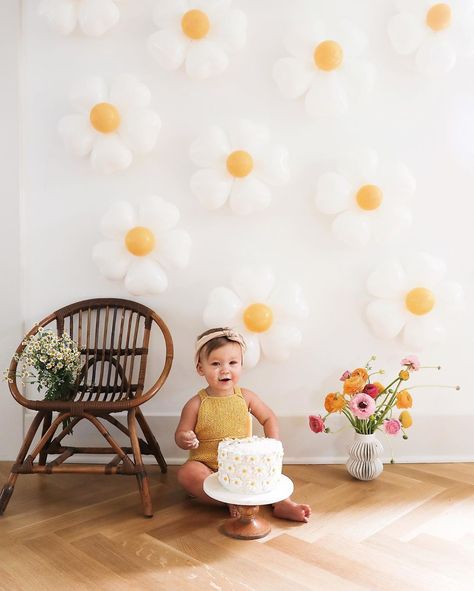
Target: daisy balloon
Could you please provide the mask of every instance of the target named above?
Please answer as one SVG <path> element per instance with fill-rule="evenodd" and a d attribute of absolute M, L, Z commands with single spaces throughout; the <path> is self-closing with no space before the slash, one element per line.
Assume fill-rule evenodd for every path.
<path fill-rule="evenodd" d="M 178 208 L 174 205 L 157 196 L 151 196 L 142 200 L 137 210 L 127 201 L 119 201 L 113 204 L 101 220 L 101 230 L 107 240 L 94 245 L 93 259 L 104 276 L 112 280 L 124 280 L 125 287 L 133 295 L 159 294 L 169 286 L 165 270 L 174 267 L 183 268 L 188 264 L 191 244 L 189 233 L 175 228 L 180 216 Z"/>
<path fill-rule="evenodd" d="M 161 121 L 157 113 L 149 108 L 151 97 L 148 87 L 140 82 L 133 76 L 124 74 L 116 78 L 108 89 L 104 80 L 97 76 L 80 81 L 73 86 L 70 95 L 70 100 L 77 113 L 65 116 L 59 122 L 59 133 L 68 149 L 77 156 L 88 156 L 94 169 L 104 173 L 109 173 L 127 168 L 132 161 L 134 152 L 141 154 L 149 152 L 154 148 L 161 125 Z"/>
<path fill-rule="evenodd" d="M 191 190 L 203 206 L 211 210 L 219 208 L 229 201 L 231 210 L 237 214 L 248 214 L 262 210 L 270 204 L 271 192 L 269 185 L 275 186 L 287 182 L 290 176 L 287 163 L 288 153 L 284 146 L 270 143 L 269 133 L 267 129 L 245 120 L 240 120 L 227 132 L 216 126 L 210 128 L 192 143 L 190 150 L 190 156 L 193 162 L 201 168 L 192 177 L 190 182 Z"/>
<path fill-rule="evenodd" d="M 148 49 L 160 66 L 167 70 L 176 70 L 183 65 L 187 75 L 196 79 L 204 79 L 220 74 L 227 68 L 229 61 L 228 54 L 242 49 L 246 41 L 246 16 L 242 11 L 230 8 L 231 0 L 158 0 L 154 10 L 154 21 L 158 30 L 148 38 Z"/>
<path fill-rule="evenodd" d="M 405 345 L 416 349 L 420 349 L 440 341 L 444 334 L 444 324 L 449 313 L 462 307 L 463 301 L 463 289 L 458 283 L 445 280 L 446 267 L 444 262 L 426 253 L 412 253 L 402 260 L 394 259 L 385 261 L 369 276 L 367 286 L 369 293 L 376 298 L 368 304 L 366 311 L 368 322 L 375 335 L 382 338 L 392 339 L 402 334 Z"/>
<path fill-rule="evenodd" d="M 380 162 L 376 153 L 372 150 L 360 150 L 341 158 L 336 171 L 327 172 L 318 177 L 316 194 L 314 199 L 317 209 L 322 213 L 336 216 L 332 224 L 333 233 L 340 240 L 351 246 L 367 244 L 372 236 L 378 244 L 389 239 L 406 229 L 411 223 L 412 218 L 409 206 L 409 201 L 415 190 L 416 183 L 414 178 L 406 166 L 400 162 Z"/>
<path fill-rule="evenodd" d="M 352 100 L 367 97 L 372 90 L 375 71 L 373 65 L 361 57 L 367 43 L 366 36 L 350 22 L 344 21 L 331 26 L 319 21 L 311 21 L 293 28 L 284 39 L 285 47 L 292 56 L 277 60 L 273 68 L 273 77 L 283 95 L 288 98 L 296 99 L 304 95 L 306 110 L 312 116 L 340 115 L 346 113 Z"/>
<path fill-rule="evenodd" d="M 101 36 L 115 25 L 119 19 L 120 13 L 115 0 L 41 0 L 38 9 L 39 14 L 47 19 L 51 27 L 63 35 L 67 35 L 73 32 L 78 25 L 84 34 L 90 36 Z"/>
<path fill-rule="evenodd" d="M 232 289 L 225 287 L 217 287 L 211 291 L 202 317 L 206 326 L 232 326 L 242 333 L 246 342 L 245 367 L 254 367 L 259 361 L 262 355 L 273 361 L 280 362 L 288 359 L 292 349 L 298 346 L 302 339 L 301 332 L 294 322 L 305 318 L 309 312 L 299 286 L 292 282 L 277 285 L 274 274 L 268 268 L 242 268 L 231 279 Z"/>
<path fill-rule="evenodd" d="M 414 54 L 416 66 L 419 71 L 428 75 L 438 75 L 446 73 L 454 67 L 458 54 L 474 55 L 474 12 L 471 0 L 452 0 L 441 3 L 436 3 L 431 0 L 397 0 L 398 13 L 389 20 L 388 27 L 388 34 L 395 51 L 403 55 Z"/>

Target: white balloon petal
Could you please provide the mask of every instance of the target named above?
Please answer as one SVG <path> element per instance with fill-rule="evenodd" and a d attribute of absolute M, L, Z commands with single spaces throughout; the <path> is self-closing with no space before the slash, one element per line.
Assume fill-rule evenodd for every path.
<path fill-rule="evenodd" d="M 118 22 L 120 15 L 119 9 L 112 0 L 82 0 L 79 7 L 79 13 L 78 18 L 81 29 L 87 35 L 97 37 L 102 35 L 111 28 Z"/>
<path fill-rule="evenodd" d="M 435 76 L 445 74 L 453 68 L 456 62 L 456 54 L 453 48 L 448 42 L 434 38 L 428 38 L 423 41 L 418 50 L 416 56 L 416 65 L 420 72 L 429 76 Z"/>
<path fill-rule="evenodd" d="M 216 126 L 212 126 L 191 144 L 190 151 L 190 157 L 194 164 L 207 168 L 211 167 L 224 166 L 227 157 L 231 152 L 229 140 L 226 133 L 220 128 Z"/>
<path fill-rule="evenodd" d="M 331 75 L 334 73 L 320 73 L 313 81 L 311 86 L 305 98 L 306 111 L 313 117 L 337 116 L 345 114 L 348 109 L 348 99 L 347 92 L 337 76 Z"/>
<path fill-rule="evenodd" d="M 272 185 L 280 185 L 289 181 L 290 177 L 290 173 L 288 165 L 288 151 L 286 147 L 279 144 L 266 146 L 262 153 L 261 162 L 256 162 L 256 167 L 258 167 L 258 173 L 262 180 Z"/>
<path fill-rule="evenodd" d="M 163 28 L 172 27 L 176 29 L 180 26 L 182 16 L 189 8 L 188 0 L 159 0 L 161 1 L 154 4 L 153 15 L 153 19 L 155 24 L 159 29 Z"/>
<path fill-rule="evenodd" d="M 129 149 L 135 152 L 144 154 L 150 152 L 155 146 L 159 132 L 161 128 L 161 120 L 157 113 L 149 109 L 139 109 L 131 111 L 124 112 L 120 127 L 118 131 L 119 135 Z"/>
<path fill-rule="evenodd" d="M 403 257 L 403 262 L 408 278 L 409 283 L 411 287 L 421 287 L 432 288 L 437 285 L 446 273 L 446 265 L 444 261 L 424 252 L 419 252 Z"/>
<path fill-rule="evenodd" d="M 202 205 L 208 209 L 213 210 L 222 206 L 227 200 L 231 192 L 233 180 L 229 175 L 225 175 L 219 171 L 211 169 L 205 169 L 195 172 L 191 178 L 190 183 L 191 191 L 199 200 Z"/>
<path fill-rule="evenodd" d="M 159 234 L 167 232 L 176 226 L 180 218 L 180 212 L 176 205 L 157 196 L 149 196 L 141 200 L 138 212 L 138 220 L 139 224 L 150 228 L 155 233 Z"/>
<path fill-rule="evenodd" d="M 375 80 L 375 68 L 373 64 L 359 60 L 353 60 L 355 61 L 348 62 L 343 70 L 345 81 L 345 86 L 347 90 L 348 99 L 351 101 L 355 101 L 366 100 L 373 91 Z"/>
<path fill-rule="evenodd" d="M 403 341 L 406 346 L 414 350 L 420 350 L 428 346 L 439 343 L 443 339 L 445 332 L 443 327 L 439 321 L 431 315 L 426 317 L 418 317 L 412 316 L 408 319 L 403 331 Z"/>
<path fill-rule="evenodd" d="M 260 340 L 263 353 L 269 360 L 276 362 L 281 362 L 285 361 L 290 357 L 292 350 L 300 345 L 302 341 L 302 335 L 299 329 L 291 325 L 277 324 L 271 328 L 268 332 L 264 333 L 260 336 Z"/>
<path fill-rule="evenodd" d="M 309 19 L 306 23 L 302 23 L 298 25 L 293 26 L 284 37 L 284 43 L 285 47 L 292 56 L 314 66 L 313 59 L 313 55 L 315 47 L 326 38 L 326 27 L 322 22 Z"/>
<path fill-rule="evenodd" d="M 113 135 L 100 137 L 96 138 L 91 154 L 91 163 L 93 168 L 98 171 L 107 174 L 120 170 L 126 169 L 131 163 L 133 158 L 132 153 L 120 140 L 117 135 Z"/>
<path fill-rule="evenodd" d="M 68 115 L 60 119 L 58 126 L 58 131 L 67 149 L 77 156 L 85 156 L 91 152 L 93 145 L 95 135 L 91 128 L 89 121 L 82 115 Z"/>
<path fill-rule="evenodd" d="M 154 295 L 159 294 L 165 291 L 168 285 L 167 277 L 164 271 L 156 262 L 149 258 L 143 258 L 135 257 L 131 264 L 129 269 L 126 274 L 124 283 L 127 290 L 134 295 Z"/>
<path fill-rule="evenodd" d="M 203 320 L 206 326 L 210 327 L 219 326 L 233 326 L 237 325 L 240 319 L 242 307 L 242 302 L 238 297 L 231 289 L 224 287 L 219 287 L 212 290 L 209 296 L 207 304 L 203 314 Z"/>
<path fill-rule="evenodd" d="M 261 349 L 259 340 L 257 336 L 253 334 L 244 332 L 243 336 L 246 344 L 246 350 L 244 356 L 244 368 L 249 369 L 255 367 L 258 363 L 260 359 L 261 355 Z"/>
<path fill-rule="evenodd" d="M 269 299 L 269 304 L 276 316 L 281 319 L 303 319 L 307 317 L 309 313 L 309 309 L 307 303 L 304 298 L 302 289 L 300 285 L 294 282 L 289 282 L 276 286 Z"/>
<path fill-rule="evenodd" d="M 149 106 L 151 99 L 151 94 L 149 89 L 146 85 L 142 83 L 134 76 L 127 74 L 118 75 L 111 84 L 110 91 L 110 99 L 113 104 L 117 105 L 120 110 L 139 109 L 144 109 Z"/>
<path fill-rule="evenodd" d="M 264 302 L 268 299 L 275 283 L 275 277 L 271 269 L 264 267 L 251 266 L 240 269 L 232 277 L 231 283 L 233 288 L 245 305 L 252 303 Z"/>
<path fill-rule="evenodd" d="M 392 258 L 385 261 L 374 270 L 369 276 L 367 282 L 367 289 L 371 295 L 382 298 L 395 298 L 402 299 L 408 288 L 407 277 L 405 270 L 398 259 Z"/>
<path fill-rule="evenodd" d="M 125 234 L 132 228 L 137 225 L 137 216 L 135 210 L 131 204 L 125 201 L 117 201 L 110 207 L 101 220 L 100 227 L 102 233 L 108 238 L 118 240 L 123 244 Z"/>
<path fill-rule="evenodd" d="M 282 94 L 287 98 L 295 99 L 303 95 L 309 88 L 315 75 L 313 67 L 294 58 L 281 58 L 274 64 L 272 72 L 273 78 Z"/>
<path fill-rule="evenodd" d="M 77 22 L 77 5 L 75 0 L 42 0 L 38 7 L 38 13 L 46 18 L 51 27 L 61 34 L 66 35 L 70 34 L 75 29 Z"/>
<path fill-rule="evenodd" d="M 132 256 L 126 249 L 123 243 L 119 243 L 115 241 L 106 241 L 98 243 L 94 246 L 92 256 L 94 262 L 98 267 L 100 272 L 107 278 L 111 280 L 118 280 L 124 278 L 129 268 L 132 261 Z"/>
<path fill-rule="evenodd" d="M 351 185 L 343 175 L 331 172 L 322 174 L 318 179 L 317 184 L 317 192 L 315 198 L 315 204 L 318 210 L 325 214 L 335 214 L 340 212 L 347 208 L 353 198 L 352 189 Z"/>
<path fill-rule="evenodd" d="M 361 150 L 346 152 L 342 154 L 339 162 L 338 169 L 346 178 L 356 185 L 361 185 L 367 183 L 373 183 L 376 175 L 378 164 L 378 155 L 374 150 L 368 149 L 359 149 Z M 361 187 L 356 186 L 356 191 Z"/>
<path fill-rule="evenodd" d="M 463 310 L 465 303 L 464 292 L 463 288 L 459 283 L 452 281 L 446 281 L 437 286 L 435 295 L 436 299 L 436 306 L 438 306 L 444 311 L 449 312 Z"/>
<path fill-rule="evenodd" d="M 229 133 L 231 146 L 233 150 L 243 150 L 247 151 L 251 154 L 259 153 L 269 140 L 269 132 L 268 128 L 245 119 L 242 119 L 230 124 L 230 129 Z"/>
<path fill-rule="evenodd" d="M 191 245 L 191 239 L 188 233 L 183 230 L 178 229 L 167 232 L 159 238 L 158 243 L 153 256 L 157 260 L 166 268 L 175 267 L 182 269 L 188 265 L 190 257 Z"/>
<path fill-rule="evenodd" d="M 226 50 L 231 52 L 240 50 L 246 45 L 247 16 L 240 10 L 234 9 L 225 12 L 221 17 L 216 19 L 210 32 L 212 40 L 218 42 Z"/>
<path fill-rule="evenodd" d="M 75 109 L 89 116 L 91 108 L 98 103 L 106 102 L 108 99 L 108 91 L 104 80 L 98 76 L 93 76 L 85 79 L 79 80 L 72 85 L 69 97 L 72 104 Z"/>
<path fill-rule="evenodd" d="M 351 22 L 346 19 L 336 24 L 332 33 L 334 39 L 341 43 L 345 55 L 354 56 L 358 56 L 368 47 L 368 38 L 364 33 Z"/>
<path fill-rule="evenodd" d="M 371 236 L 371 227 L 367 215 L 358 212 L 350 211 L 346 211 L 339 214 L 332 223 L 332 230 L 337 239 L 338 239 L 350 246 L 359 246 L 367 244 Z"/>
<path fill-rule="evenodd" d="M 192 43 L 189 47 L 185 59 L 185 69 L 188 76 L 197 79 L 205 79 L 220 74 L 227 68 L 229 61 L 228 56 L 218 44 L 210 41 L 201 41 L 198 43 Z"/>
<path fill-rule="evenodd" d="M 375 241 L 380 244 L 390 241 L 397 235 L 404 233 L 412 225 L 413 217 L 409 209 L 405 207 L 398 206 L 385 209 L 378 214 L 378 219 L 376 224 L 374 224 L 372 230 Z"/>
<path fill-rule="evenodd" d="M 257 211 L 260 211 L 268 207 L 271 201 L 271 193 L 269 188 L 262 182 L 255 178 L 246 178 L 234 182 L 230 196 L 230 206 L 233 212 L 240 215 L 247 215 Z"/>
<path fill-rule="evenodd" d="M 162 68 L 168 71 L 172 71 L 177 69 L 183 64 L 186 57 L 186 53 L 190 45 L 190 41 L 179 31 L 173 30 L 159 30 L 151 35 L 147 41 L 147 46 L 150 53 Z"/>
<path fill-rule="evenodd" d="M 425 32 L 422 21 L 414 14 L 408 12 L 404 12 L 394 16 L 389 20 L 388 27 L 388 34 L 391 42 L 396 52 L 403 55 L 407 55 L 413 53 L 419 46 L 424 36 Z"/>
<path fill-rule="evenodd" d="M 405 199 L 412 196 L 416 188 L 416 181 L 412 174 L 406 165 L 398 160 L 394 162 L 381 162 L 377 172 L 377 176 L 382 190 L 384 194 L 389 194 L 398 198 Z"/>
<path fill-rule="evenodd" d="M 401 331 L 404 325 L 406 319 L 406 315 L 400 302 L 396 301 L 378 300 L 369 303 L 366 309 L 366 315 L 372 331 L 377 337 L 390 339 L 396 337 Z"/>

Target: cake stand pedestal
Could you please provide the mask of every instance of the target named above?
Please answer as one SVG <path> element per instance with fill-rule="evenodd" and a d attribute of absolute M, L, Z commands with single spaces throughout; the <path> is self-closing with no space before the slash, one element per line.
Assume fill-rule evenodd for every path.
<path fill-rule="evenodd" d="M 271 530 L 270 523 L 262 517 L 258 515 L 260 505 L 272 504 L 283 500 L 289 497 L 293 491 L 293 482 L 287 477 L 282 475 L 275 489 L 269 492 L 252 495 L 229 491 L 221 485 L 218 479 L 218 474 L 214 473 L 207 477 L 203 484 L 204 492 L 210 497 L 216 500 L 226 503 L 236 505 L 239 512 L 239 517 L 227 519 L 222 528 L 223 533 L 233 538 L 240 539 L 258 539 L 267 535 Z"/>

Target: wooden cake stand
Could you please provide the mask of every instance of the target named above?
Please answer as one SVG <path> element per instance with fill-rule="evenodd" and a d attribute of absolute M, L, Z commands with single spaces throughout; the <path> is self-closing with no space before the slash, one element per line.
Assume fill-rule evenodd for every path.
<path fill-rule="evenodd" d="M 214 473 L 206 478 L 203 485 L 204 491 L 209 497 L 225 503 L 236 505 L 240 516 L 235 518 L 230 518 L 223 524 L 222 529 L 223 533 L 233 538 L 240 539 L 258 539 L 267 535 L 272 530 L 269 522 L 262 517 L 258 515 L 260 505 L 265 505 L 275 503 L 288 498 L 293 492 L 293 482 L 287 477 L 282 475 L 278 484 L 275 489 L 270 492 L 251 495 L 229 491 L 220 484 L 217 473 Z"/>

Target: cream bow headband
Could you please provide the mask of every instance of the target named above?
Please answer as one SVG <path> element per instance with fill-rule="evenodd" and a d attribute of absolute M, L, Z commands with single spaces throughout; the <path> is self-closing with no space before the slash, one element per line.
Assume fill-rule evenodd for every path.
<path fill-rule="evenodd" d="M 217 329 L 212 332 L 202 336 L 201 338 L 197 340 L 195 347 L 195 365 L 197 366 L 199 362 L 199 355 L 202 348 L 209 342 L 214 339 L 222 337 L 226 337 L 230 341 L 236 342 L 240 345 L 242 349 L 242 353 L 244 353 L 246 349 L 246 345 L 243 337 L 237 332 L 230 328 L 225 328 L 223 329 Z"/>

